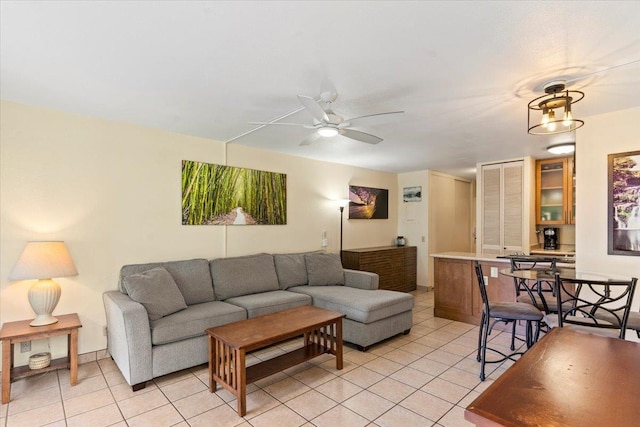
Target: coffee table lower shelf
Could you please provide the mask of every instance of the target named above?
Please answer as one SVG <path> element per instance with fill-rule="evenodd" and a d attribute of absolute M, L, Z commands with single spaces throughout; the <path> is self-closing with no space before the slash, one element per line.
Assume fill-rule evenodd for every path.
<path fill-rule="evenodd" d="M 252 365 L 246 368 L 246 382 L 251 383 L 271 375 L 282 371 L 329 352 L 327 349 L 315 344 L 311 344 L 287 353 L 278 356 L 268 360 Z"/>
<path fill-rule="evenodd" d="M 237 412 L 240 417 L 246 415 L 246 385 L 309 360 L 326 353 L 336 355 L 336 369 L 343 369 L 342 322 L 343 314 L 306 306 L 269 315 L 237 322 L 219 327 L 207 329 L 209 340 L 209 391 L 215 393 L 218 383 L 238 398 Z M 302 347 L 250 366 L 246 367 L 246 352 L 256 350 L 296 337 L 304 335 L 304 343 Z"/>

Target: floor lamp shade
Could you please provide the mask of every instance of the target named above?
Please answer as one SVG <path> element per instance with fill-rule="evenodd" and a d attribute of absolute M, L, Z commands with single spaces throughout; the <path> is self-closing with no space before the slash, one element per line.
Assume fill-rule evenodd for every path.
<path fill-rule="evenodd" d="M 41 326 L 56 323 L 57 319 L 51 315 L 59 300 L 61 293 L 60 286 L 51 278 L 74 276 L 79 274 L 63 241 L 48 241 L 46 242 L 28 242 L 9 276 L 9 280 L 22 280 L 39 279 L 29 288 L 28 297 L 31 306 L 37 317 L 31 322 L 30 326 Z"/>

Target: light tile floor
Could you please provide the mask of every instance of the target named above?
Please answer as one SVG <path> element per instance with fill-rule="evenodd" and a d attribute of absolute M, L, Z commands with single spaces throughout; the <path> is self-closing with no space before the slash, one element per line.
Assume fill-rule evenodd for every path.
<path fill-rule="evenodd" d="M 487 365 L 487 381 L 479 381 L 479 364 L 475 359 L 478 331 L 477 326 L 433 317 L 434 293 L 420 290 L 415 292 L 414 325 L 409 335 L 401 335 L 371 347 L 368 352 L 361 352 L 350 346 L 345 345 L 344 370 L 335 370 L 335 357 L 325 355 L 247 386 L 247 415 L 242 418 L 237 415 L 235 398 L 221 387 L 213 394 L 208 392 L 208 369 L 204 365 L 162 377 L 148 383 L 145 389 L 133 393 L 112 360 L 108 358 L 80 365 L 77 386 L 70 387 L 68 370 L 55 371 L 17 381 L 12 386 L 11 402 L 0 407 L 0 426 L 91 426 L 255 426 L 297 427 L 374 426 L 386 427 L 435 426 L 451 427 L 472 425 L 464 420 L 464 408 L 514 362 Z M 295 340 L 250 354 L 248 362 L 272 357 L 300 344 Z M 494 346 L 508 346 L 509 335 L 495 330 L 490 337 Z"/>

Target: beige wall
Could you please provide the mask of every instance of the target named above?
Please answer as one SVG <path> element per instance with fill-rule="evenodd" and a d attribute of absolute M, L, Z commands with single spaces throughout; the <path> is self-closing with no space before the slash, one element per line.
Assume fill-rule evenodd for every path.
<path fill-rule="evenodd" d="M 417 250 L 417 285 L 425 287 L 433 285 L 428 283 L 428 268 L 429 264 L 428 245 L 428 190 L 429 186 L 428 175 L 428 171 L 418 171 L 414 172 L 402 173 L 398 175 L 398 235 L 404 236 L 408 246 L 416 246 Z M 419 202 L 412 202 L 404 203 L 403 198 L 402 191 L 404 187 L 412 187 L 415 186 L 422 186 L 422 200 Z"/>
<path fill-rule="evenodd" d="M 8 281 L 8 275 L 28 240 L 65 240 L 78 269 L 79 276 L 57 279 L 62 288 L 62 297 L 54 313 L 78 312 L 84 327 L 80 329 L 79 352 L 85 353 L 106 348 L 106 339 L 103 335 L 105 319 L 101 296 L 104 291 L 116 288 L 118 271 L 123 264 L 197 257 L 211 258 L 253 253 L 262 251 L 279 252 L 321 249 L 322 231 L 328 232 L 328 251 L 338 251 L 340 218 L 337 205 L 330 200 L 346 197 L 349 184 L 389 188 L 389 220 L 348 220 L 344 219 L 344 248 L 389 245 L 397 235 L 397 175 L 266 152 L 230 144 L 227 148 L 221 142 L 165 132 L 2 101 L 0 109 L 0 322 L 27 319 L 34 316 L 27 300 L 28 281 Z M 288 224 L 281 226 L 182 226 L 180 210 L 180 179 L 181 159 L 223 164 L 226 158 L 229 165 L 286 173 L 288 190 Z M 64 340 L 53 339 L 51 351 L 54 357 L 65 353 Z M 36 342 L 32 352 L 47 347 L 47 341 Z"/>
<path fill-rule="evenodd" d="M 576 196 L 577 200 L 576 213 L 576 251 L 577 259 L 576 266 L 578 270 L 602 273 L 615 273 L 626 276 L 640 277 L 640 257 L 615 255 L 607 255 L 607 201 L 608 197 L 607 182 L 607 158 L 609 154 L 640 150 L 640 107 L 586 118 L 584 127 L 577 132 L 576 151 Z M 640 305 L 640 290 L 636 290 L 634 305 L 636 311 Z M 636 335 L 628 334 L 628 339 Z"/>

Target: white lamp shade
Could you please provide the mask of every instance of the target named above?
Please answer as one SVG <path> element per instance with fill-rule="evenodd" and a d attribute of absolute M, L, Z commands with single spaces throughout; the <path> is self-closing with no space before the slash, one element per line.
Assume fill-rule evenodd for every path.
<path fill-rule="evenodd" d="M 77 270 L 63 241 L 47 241 L 45 242 L 28 242 L 21 255 L 9 276 L 10 280 L 45 279 L 50 278 L 74 276 L 78 274 Z"/>
<path fill-rule="evenodd" d="M 52 324 L 59 321 L 51 315 L 57 304 L 61 294 L 61 287 L 50 278 L 73 276 L 79 274 L 63 241 L 48 241 L 44 242 L 28 242 L 9 277 L 10 280 L 18 280 L 39 279 L 29 288 L 28 297 L 31 306 L 37 317 L 29 324 L 34 327 Z"/>

